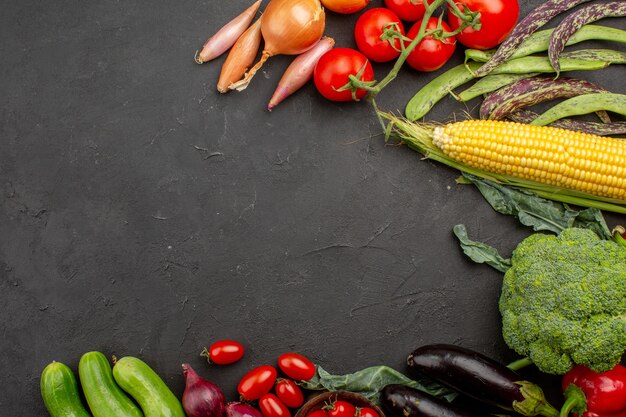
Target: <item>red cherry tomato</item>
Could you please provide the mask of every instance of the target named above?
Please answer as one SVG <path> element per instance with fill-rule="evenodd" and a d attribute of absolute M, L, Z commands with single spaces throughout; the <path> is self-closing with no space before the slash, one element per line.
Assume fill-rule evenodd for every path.
<path fill-rule="evenodd" d="M 454 37 L 450 37 L 442 39 L 435 39 L 433 35 L 429 35 L 420 41 L 411 52 L 406 61 L 408 65 L 417 70 L 427 72 L 434 71 L 442 67 L 448 61 L 455 51 L 456 45 L 456 41 Z M 407 34 L 407 38 L 414 39 L 418 33 L 423 20 L 420 20 L 414 24 Z M 427 24 L 427 30 L 431 30 L 438 27 L 438 18 L 430 18 Z M 442 28 L 447 32 L 451 31 L 450 27 L 444 22 L 441 22 Z"/>
<path fill-rule="evenodd" d="M 399 16 L 402 20 L 412 22 L 416 21 L 422 18 L 425 13 L 425 9 L 424 5 L 423 0 L 385 0 L 385 6 L 391 10 Z"/>
<path fill-rule="evenodd" d="M 318 409 L 307 414 L 305 417 L 328 417 L 328 414 L 326 410 L 322 409 Z"/>
<path fill-rule="evenodd" d="M 231 364 L 241 359 L 244 354 L 244 348 L 242 344 L 236 341 L 230 340 L 220 340 L 211 345 L 208 350 L 208 359 L 210 363 L 221 365 Z"/>
<path fill-rule="evenodd" d="M 300 388 L 293 380 L 287 379 L 279 379 L 274 388 L 275 392 L 278 397 L 287 407 L 292 408 L 299 408 L 304 402 L 304 396 Z"/>
<path fill-rule="evenodd" d="M 358 408 L 357 411 L 356 417 L 380 417 L 378 413 L 373 409 L 369 407 L 361 407 L 363 408 Z"/>
<path fill-rule="evenodd" d="M 349 14 L 357 12 L 361 10 L 367 6 L 370 0 L 321 0 L 322 5 L 326 8 L 337 13 L 345 14 Z"/>
<path fill-rule="evenodd" d="M 253 369 L 245 375 L 240 381 L 237 388 L 240 395 L 244 400 L 249 401 L 255 400 L 260 398 L 271 390 L 276 380 L 277 372 L 274 366 L 264 365 Z"/>
<path fill-rule="evenodd" d="M 325 98 L 334 101 L 353 101 L 352 90 L 336 91 L 350 82 L 348 75 L 356 75 L 361 71 L 360 81 L 370 81 L 374 80 L 374 74 L 372 66 L 366 57 L 358 51 L 348 48 L 334 48 L 321 57 L 315 67 L 314 72 L 314 82 L 317 89 Z M 357 89 L 355 93 L 357 99 L 363 98 L 368 92 L 363 89 Z"/>
<path fill-rule="evenodd" d="M 294 352 L 288 352 L 279 356 L 278 361 L 278 365 L 282 372 L 289 377 L 295 380 L 301 380 L 308 381 L 315 375 L 316 367 L 309 359 L 302 355 Z"/>
<path fill-rule="evenodd" d="M 399 17 L 395 13 L 388 9 L 382 8 L 374 8 L 367 11 L 360 16 L 356 23 L 354 31 L 355 39 L 357 47 L 366 57 L 375 62 L 387 62 L 397 58 L 400 54 L 400 39 L 394 39 L 393 44 L 388 40 L 382 40 L 381 36 L 386 28 L 396 24 L 396 30 L 399 30 L 404 35 L 404 29 Z"/>
<path fill-rule="evenodd" d="M 480 12 L 480 16 L 481 28 L 478 30 L 468 27 L 456 36 L 458 41 L 469 48 L 482 49 L 487 49 L 495 47 L 499 44 L 508 36 L 515 26 L 519 15 L 519 5 L 518 0 L 457 0 L 456 3 L 461 11 L 465 10 L 465 6 L 474 12 Z M 448 20 L 451 27 L 455 30 L 460 27 L 462 20 L 453 14 L 449 5 L 448 10 Z"/>
<path fill-rule="evenodd" d="M 291 413 L 282 401 L 273 394 L 269 393 L 262 396 L 259 400 L 259 408 L 264 417 L 291 417 Z"/>
<path fill-rule="evenodd" d="M 330 405 L 327 411 L 329 417 L 355 417 L 356 413 L 356 407 L 352 403 L 345 401 L 341 400 L 337 400 Z"/>

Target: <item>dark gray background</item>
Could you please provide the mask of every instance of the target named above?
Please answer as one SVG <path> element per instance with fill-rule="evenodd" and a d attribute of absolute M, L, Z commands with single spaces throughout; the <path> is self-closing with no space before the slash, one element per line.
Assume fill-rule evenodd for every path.
<path fill-rule="evenodd" d="M 45 415 L 38 389 L 39 372 L 52 360 L 62 361 L 75 368 L 82 353 L 97 349 L 108 355 L 137 355 L 153 366 L 179 396 L 183 389 L 179 363 L 189 361 L 204 376 L 218 381 L 233 400 L 237 378 L 253 366 L 275 362 L 277 355 L 288 350 L 299 350 L 330 371 L 340 374 L 383 362 L 401 369 L 408 352 L 422 343 L 445 342 L 461 344 L 505 361 L 514 358 L 501 339 L 497 306 L 501 275 L 487 267 L 473 265 L 464 258 L 450 230 L 456 223 L 466 223 L 471 235 L 508 253 L 529 231 L 518 226 L 515 220 L 492 212 L 473 187 L 455 185 L 456 172 L 425 160 L 406 148 L 386 146 L 369 104 L 334 104 L 319 97 L 311 83 L 269 114 L 264 108 L 290 58 L 273 57 L 245 92 L 220 95 L 214 90 L 224 57 L 200 67 L 193 62 L 193 53 L 207 37 L 251 2 L 247 1 L 38 1 L 5 1 L 0 17 L 0 140 L 0 278 L 0 364 L 3 386 L 0 395 L 0 414 L 13 417 Z M 203 346 L 223 337 L 241 340 L 248 349 L 245 359 L 233 367 L 208 369 L 197 355 Z M 400 111 L 413 93 L 435 75 L 406 71 L 378 97 L 381 108 Z M 352 30 L 356 17 L 327 13 L 327 32 L 342 46 L 353 46 Z M 464 106 L 448 98 L 427 117 L 443 122 L 466 111 L 475 114 L 476 101 Z M 622 66 L 584 76 L 619 92 L 626 92 Z M 542 1 L 522 1 L 522 15 Z M 382 78 L 391 66 L 376 65 L 377 78 Z M 614 19 L 604 24 L 624 27 L 624 21 Z M 610 225 L 621 219 L 608 215 Z"/>

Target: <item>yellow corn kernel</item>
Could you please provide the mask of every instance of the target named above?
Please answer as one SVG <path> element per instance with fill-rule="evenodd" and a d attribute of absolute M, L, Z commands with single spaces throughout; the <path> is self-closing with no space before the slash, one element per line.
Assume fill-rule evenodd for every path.
<path fill-rule="evenodd" d="M 626 200 L 626 139 L 604 137 L 557 128 L 536 126 L 518 123 L 486 120 L 468 120 L 434 128 L 433 143 L 448 156 L 469 166 L 497 174 L 504 174 L 523 179 L 620 200 Z"/>

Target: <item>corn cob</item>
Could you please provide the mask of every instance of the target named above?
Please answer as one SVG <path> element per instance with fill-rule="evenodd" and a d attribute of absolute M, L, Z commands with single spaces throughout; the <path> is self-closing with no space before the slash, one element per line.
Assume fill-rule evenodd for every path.
<path fill-rule="evenodd" d="M 566 203 L 626 214 L 626 140 L 592 135 L 559 128 L 535 126 L 519 123 L 490 120 L 469 120 L 445 125 L 413 122 L 379 110 L 378 115 L 383 124 L 385 119 L 390 122 L 386 125 L 386 137 L 394 137 L 426 157 L 472 175 L 531 192 L 541 197 Z"/>
<path fill-rule="evenodd" d="M 434 128 L 432 142 L 451 158 L 471 167 L 487 172 L 505 175 L 618 200 L 626 200 L 626 140 L 604 137 L 556 128 L 535 126 L 511 122 L 468 120 Z"/>

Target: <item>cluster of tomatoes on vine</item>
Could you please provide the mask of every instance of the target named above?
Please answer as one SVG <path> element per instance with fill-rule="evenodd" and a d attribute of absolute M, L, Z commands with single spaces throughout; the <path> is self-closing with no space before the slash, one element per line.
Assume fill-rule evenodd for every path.
<path fill-rule="evenodd" d="M 375 75 L 371 63 L 381 63 L 393 61 L 399 57 L 403 50 L 419 33 L 426 8 L 424 2 L 431 6 L 434 0 L 385 0 L 385 7 L 378 7 L 367 10 L 359 16 L 354 29 L 354 36 L 357 48 L 335 48 L 322 56 L 315 67 L 314 80 L 317 89 L 326 98 L 333 101 L 348 101 L 361 99 L 368 93 L 367 86 L 374 83 Z M 455 52 L 457 41 L 466 47 L 483 50 L 493 48 L 502 42 L 514 27 L 519 16 L 519 5 L 517 0 L 457 0 L 448 3 L 446 16 L 430 16 L 425 26 L 428 36 L 424 37 L 406 57 L 406 63 L 415 70 L 425 72 L 436 71 L 446 64 Z M 330 0 L 322 0 L 326 7 L 337 7 L 344 3 L 354 3 L 353 0 L 332 0 L 333 5 L 326 5 Z M 356 84 L 364 88 L 352 88 L 350 81 L 355 77 L 359 80 Z M 476 20 L 476 24 L 467 26 L 468 16 Z M 405 32 L 404 22 L 411 23 L 411 27 Z M 367 5 L 369 1 L 363 1 L 361 9 Z M 352 13 L 358 10 L 350 9 Z"/>

